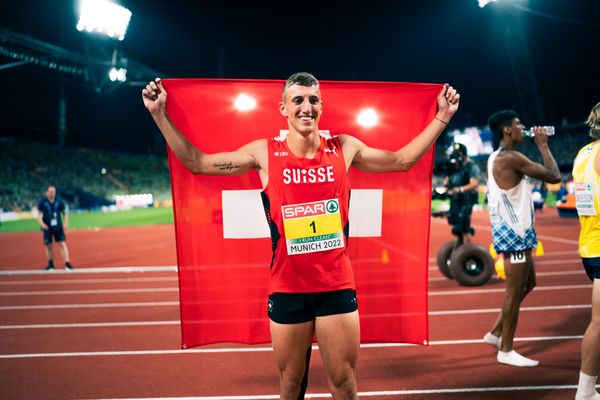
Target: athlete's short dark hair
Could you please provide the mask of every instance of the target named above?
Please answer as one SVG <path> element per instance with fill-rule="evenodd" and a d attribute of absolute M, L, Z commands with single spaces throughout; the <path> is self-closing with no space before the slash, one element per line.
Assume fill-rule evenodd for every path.
<path fill-rule="evenodd" d="M 512 125 L 514 119 L 519 118 L 519 115 L 515 111 L 511 110 L 503 110 L 495 113 L 489 117 L 488 121 L 488 125 L 490 129 L 493 134 L 493 147 L 496 148 L 500 145 L 499 144 L 503 137 L 503 129 Z"/>
<path fill-rule="evenodd" d="M 284 84 L 282 92 L 282 99 L 285 103 L 285 96 L 287 88 L 293 85 L 298 85 L 307 87 L 314 86 L 318 86 L 319 84 L 318 80 L 311 74 L 307 72 L 299 72 L 292 75 L 288 78 Z"/>

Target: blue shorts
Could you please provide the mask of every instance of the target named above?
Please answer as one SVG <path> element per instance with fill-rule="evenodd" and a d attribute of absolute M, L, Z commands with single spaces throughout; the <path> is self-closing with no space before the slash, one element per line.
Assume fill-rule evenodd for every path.
<path fill-rule="evenodd" d="M 595 279 L 600 279 L 600 257 L 595 257 L 591 258 L 582 258 L 583 265 L 588 276 L 592 281 Z"/>
<path fill-rule="evenodd" d="M 350 289 L 317 293 L 276 293 L 269 295 L 268 306 L 268 314 L 270 319 L 276 323 L 287 324 L 303 323 L 315 320 L 319 316 L 324 316 L 354 312 L 358 309 L 355 290 Z"/>
<path fill-rule="evenodd" d="M 519 236 L 510 226 L 503 221 L 499 221 L 499 222 L 492 224 L 492 237 L 494 248 L 497 253 L 511 253 L 519 251 L 526 251 L 535 248 L 538 244 L 536 232 L 533 225 L 528 228 L 523 237 Z"/>
<path fill-rule="evenodd" d="M 65 241 L 66 237 L 64 231 L 62 227 L 58 228 L 52 228 L 45 230 L 43 230 L 43 241 L 45 245 L 49 245 L 53 242 L 52 241 L 54 237 L 54 241 L 58 242 Z"/>

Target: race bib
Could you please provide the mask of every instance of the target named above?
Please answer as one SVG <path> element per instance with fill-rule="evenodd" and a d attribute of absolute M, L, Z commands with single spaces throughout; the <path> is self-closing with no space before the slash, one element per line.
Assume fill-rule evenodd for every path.
<path fill-rule="evenodd" d="M 576 208 L 579 216 L 595 216 L 596 212 L 594 204 L 594 196 L 592 188 L 592 184 L 588 182 L 580 182 L 575 184 Z"/>
<path fill-rule="evenodd" d="M 516 264 L 525 263 L 526 259 L 526 256 L 524 252 L 522 251 L 518 251 L 510 254 L 510 263 L 512 264 Z"/>
<path fill-rule="evenodd" d="M 282 206 L 282 210 L 284 229 L 288 254 L 292 255 L 310 253 L 330 250 L 344 247 L 344 239 L 341 218 L 339 208 L 339 203 L 337 199 L 331 199 L 316 202 L 297 204 Z"/>

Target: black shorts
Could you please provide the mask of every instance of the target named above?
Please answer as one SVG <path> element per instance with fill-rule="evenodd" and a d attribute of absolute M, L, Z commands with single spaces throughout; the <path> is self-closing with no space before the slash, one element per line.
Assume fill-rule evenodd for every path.
<path fill-rule="evenodd" d="M 54 241 L 58 242 L 65 241 L 66 237 L 64 231 L 62 227 L 58 228 L 51 228 L 47 230 L 43 230 L 43 241 L 45 245 L 48 245 L 52 243 L 52 239 L 54 238 Z"/>
<path fill-rule="evenodd" d="M 316 317 L 355 312 L 358 308 L 355 290 L 349 289 L 335 291 L 315 293 L 276 293 L 269 295 L 268 306 L 268 314 L 270 319 L 276 323 L 285 324 L 292 324 L 313 321 Z"/>
<path fill-rule="evenodd" d="M 592 281 L 595 279 L 600 279 L 600 257 L 596 257 L 592 258 L 582 258 L 583 265 L 585 269 L 585 271 L 588 276 Z"/>

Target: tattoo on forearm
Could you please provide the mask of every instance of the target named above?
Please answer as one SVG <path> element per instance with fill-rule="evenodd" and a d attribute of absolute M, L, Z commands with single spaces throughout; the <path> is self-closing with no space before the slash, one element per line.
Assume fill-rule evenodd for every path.
<path fill-rule="evenodd" d="M 214 167 L 219 170 L 224 171 L 231 171 L 235 169 L 239 169 L 241 165 L 237 165 L 232 162 L 217 162 L 219 163 L 214 163 L 213 166 Z"/>

